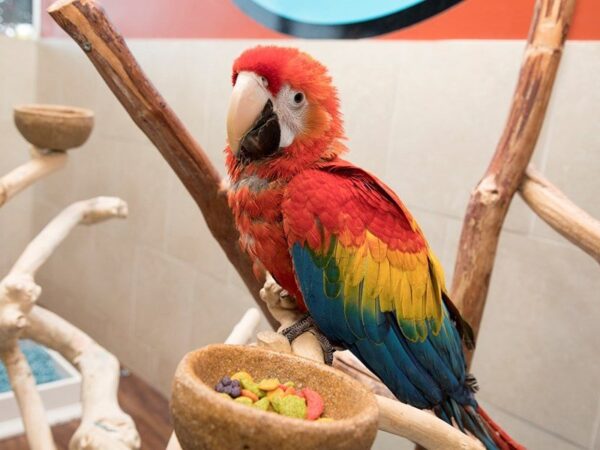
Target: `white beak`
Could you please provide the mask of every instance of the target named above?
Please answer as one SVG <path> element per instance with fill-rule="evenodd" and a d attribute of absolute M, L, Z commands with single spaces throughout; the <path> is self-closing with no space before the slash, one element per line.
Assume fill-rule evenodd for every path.
<path fill-rule="evenodd" d="M 233 89 L 230 99 L 227 117 L 227 132 L 229 145 L 234 155 L 238 154 L 240 147 L 240 143 L 246 133 L 250 130 L 257 120 L 270 97 L 269 93 L 263 85 L 259 76 L 251 72 L 240 72 L 237 77 L 236 83 Z"/>

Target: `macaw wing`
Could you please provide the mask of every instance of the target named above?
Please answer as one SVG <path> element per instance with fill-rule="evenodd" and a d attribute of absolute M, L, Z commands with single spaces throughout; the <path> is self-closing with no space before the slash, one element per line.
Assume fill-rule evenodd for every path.
<path fill-rule="evenodd" d="M 444 303 L 446 297 L 442 267 L 432 253 L 412 216 L 392 191 L 371 175 L 347 163 L 340 161 L 299 175 L 288 185 L 283 204 L 284 225 L 297 279 L 309 310 L 326 335 L 351 349 L 390 386 L 408 394 L 407 400 L 411 403 L 424 407 L 439 400 L 443 391 L 455 390 L 464 383 L 465 367 L 459 335 L 449 319 L 453 320 L 468 335 L 468 325 L 450 315 Z"/>

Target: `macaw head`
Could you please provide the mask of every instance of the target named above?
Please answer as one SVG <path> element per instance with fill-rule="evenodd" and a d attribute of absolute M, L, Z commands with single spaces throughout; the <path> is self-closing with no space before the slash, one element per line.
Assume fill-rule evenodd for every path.
<path fill-rule="evenodd" d="M 296 49 L 272 46 L 259 46 L 243 52 L 234 63 L 232 80 L 234 85 L 230 100 L 227 118 L 227 134 L 231 155 L 237 165 L 262 167 L 279 175 L 292 175 L 321 161 L 330 160 L 346 149 L 340 141 L 344 136 L 337 92 L 325 67 L 307 54 Z"/>

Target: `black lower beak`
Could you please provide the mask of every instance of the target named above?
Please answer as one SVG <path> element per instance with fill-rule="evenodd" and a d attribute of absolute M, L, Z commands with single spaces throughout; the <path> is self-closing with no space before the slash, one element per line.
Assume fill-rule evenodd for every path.
<path fill-rule="evenodd" d="M 277 115 L 274 111 L 272 102 L 270 99 L 265 105 L 259 117 L 251 129 L 242 139 L 240 143 L 240 150 L 238 153 L 238 158 L 243 161 L 250 161 L 259 160 L 270 156 L 276 153 L 279 149 L 280 137 L 281 133 Z"/>

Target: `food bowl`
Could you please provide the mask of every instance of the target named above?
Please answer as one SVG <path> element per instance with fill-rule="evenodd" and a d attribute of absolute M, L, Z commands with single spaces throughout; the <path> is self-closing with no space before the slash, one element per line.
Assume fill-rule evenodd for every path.
<path fill-rule="evenodd" d="M 39 105 L 33 104 L 14 107 L 14 119 L 16 126 L 24 138 L 30 143 L 39 149 L 59 150 L 63 151 L 81 146 L 86 142 L 92 132 L 94 115 L 91 110 L 67 106 L 51 105 Z"/>
<path fill-rule="evenodd" d="M 370 449 L 377 431 L 378 409 L 374 396 L 367 388 L 343 373 L 325 365 L 292 355 L 274 352 L 255 347 L 224 345 L 209 345 L 187 354 L 178 366 L 173 384 L 171 408 L 176 435 L 183 450 L 361 450 Z M 299 386 L 309 387 L 319 392 L 324 400 L 325 408 L 324 415 L 335 420 L 328 422 L 318 422 L 281 416 L 275 413 L 262 411 L 224 398 L 214 391 L 214 385 L 225 375 L 230 375 L 239 371 L 247 371 L 256 379 L 277 378 L 283 381 L 294 381 Z"/>

